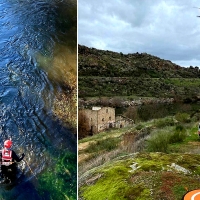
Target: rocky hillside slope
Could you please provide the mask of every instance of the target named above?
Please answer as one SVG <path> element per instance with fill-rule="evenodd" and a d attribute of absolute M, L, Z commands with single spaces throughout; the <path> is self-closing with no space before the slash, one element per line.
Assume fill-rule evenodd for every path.
<path fill-rule="evenodd" d="M 175 64 L 168 60 L 165 60 L 146 53 L 140 53 L 126 54 L 100 50 L 79 45 L 79 64 L 78 68 L 79 78 L 79 98 L 85 97 L 120 96 L 129 96 L 152 97 L 176 98 L 178 97 L 183 99 L 197 97 L 200 93 L 200 72 L 198 67 L 193 67 L 185 68 Z"/>
<path fill-rule="evenodd" d="M 121 77 L 135 77 L 158 78 L 199 78 L 200 76 L 199 68 L 190 66 L 190 68 L 185 68 L 175 64 L 168 60 L 165 60 L 149 54 L 145 53 L 138 53 L 127 54 L 119 53 L 108 51 L 100 50 L 79 45 L 78 48 L 79 56 L 78 54 L 79 60 L 79 76 L 88 76 Z"/>

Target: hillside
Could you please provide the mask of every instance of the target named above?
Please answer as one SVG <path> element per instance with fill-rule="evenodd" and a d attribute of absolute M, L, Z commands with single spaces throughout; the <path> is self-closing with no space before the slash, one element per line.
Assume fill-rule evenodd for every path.
<path fill-rule="evenodd" d="M 198 67 L 185 68 L 175 64 L 168 60 L 165 60 L 149 54 L 145 53 L 138 53 L 127 54 L 119 53 L 108 51 L 100 50 L 93 48 L 87 48 L 89 47 L 79 45 L 78 48 L 79 56 L 79 76 L 86 76 L 115 77 L 135 77 L 158 78 L 199 78 L 200 76 Z"/>
<path fill-rule="evenodd" d="M 100 50 L 79 45 L 79 64 L 78 68 L 79 78 L 79 98 L 88 97 L 100 97 L 122 96 L 153 97 L 174 98 L 178 97 L 182 99 L 195 98 L 199 96 L 200 92 L 200 75 L 199 68 L 190 66 L 188 69 L 175 64 L 168 60 L 165 60 L 146 53 L 138 53 L 126 54 Z"/>

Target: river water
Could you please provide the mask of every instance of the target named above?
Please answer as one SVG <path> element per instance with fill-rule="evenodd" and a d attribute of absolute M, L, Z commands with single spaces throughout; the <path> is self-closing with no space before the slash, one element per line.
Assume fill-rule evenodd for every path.
<path fill-rule="evenodd" d="M 59 120 L 59 116 L 56 116 L 53 110 L 57 92 L 61 93 L 70 94 L 70 80 L 71 76 L 75 76 L 76 70 L 76 2 L 72 0 L 71 1 L 53 0 L 0 0 L 0 100 L 0 147 L 3 147 L 3 140 L 11 138 L 13 142 L 13 148 L 18 155 L 24 152 L 26 154 L 25 161 L 20 164 L 23 169 L 23 174 L 19 179 L 15 185 L 11 186 L 0 185 L 0 199 L 48 199 L 52 198 L 50 190 L 46 189 L 44 191 L 40 185 L 39 178 L 42 174 L 47 172 L 55 166 L 63 152 L 70 152 L 76 155 L 76 139 L 72 131 Z M 69 70 L 68 76 L 63 76 L 63 69 L 65 73 Z M 63 83 L 69 84 L 69 87 L 63 86 Z M 76 191 L 71 191 L 74 195 Z M 74 166 L 76 164 L 70 163 Z"/>

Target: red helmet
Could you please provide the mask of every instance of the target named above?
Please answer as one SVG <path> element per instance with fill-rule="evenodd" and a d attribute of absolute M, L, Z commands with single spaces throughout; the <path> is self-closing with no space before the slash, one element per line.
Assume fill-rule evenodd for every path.
<path fill-rule="evenodd" d="M 12 146 L 12 141 L 10 140 L 6 140 L 4 143 L 4 147 L 9 148 Z"/>

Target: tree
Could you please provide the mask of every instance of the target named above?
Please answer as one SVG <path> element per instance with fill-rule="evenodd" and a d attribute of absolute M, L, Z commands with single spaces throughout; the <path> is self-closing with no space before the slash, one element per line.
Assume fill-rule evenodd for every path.
<path fill-rule="evenodd" d="M 125 115 L 126 117 L 131 119 L 135 121 L 133 122 L 135 123 L 138 117 L 137 108 L 134 106 L 129 106 L 126 112 L 125 111 Z"/>
<path fill-rule="evenodd" d="M 87 130 L 88 124 L 88 118 L 87 120 L 86 116 L 83 111 L 80 110 L 78 113 L 78 139 L 81 139 L 88 136 L 89 135 L 89 131 Z"/>
<path fill-rule="evenodd" d="M 108 107 L 110 103 L 109 100 L 109 98 L 105 97 L 100 97 L 100 104 L 103 106 Z"/>
<path fill-rule="evenodd" d="M 117 108 L 122 107 L 122 104 L 123 100 L 119 97 L 113 97 L 111 101 L 111 105 L 114 107 L 119 107 Z"/>

